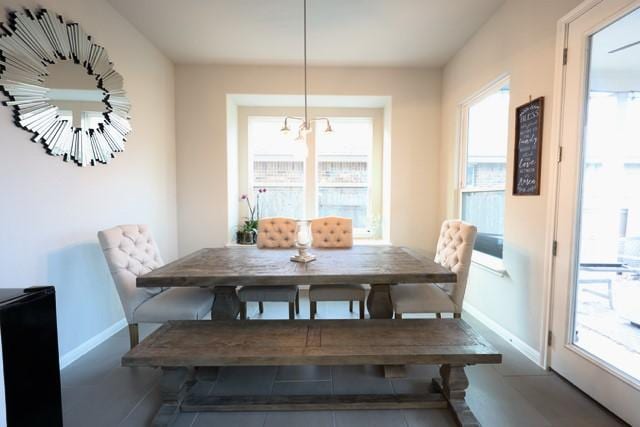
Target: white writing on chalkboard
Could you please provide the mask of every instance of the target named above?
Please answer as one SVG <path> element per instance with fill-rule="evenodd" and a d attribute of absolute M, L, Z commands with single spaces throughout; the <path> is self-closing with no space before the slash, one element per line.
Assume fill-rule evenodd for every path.
<path fill-rule="evenodd" d="M 521 194 L 523 195 L 539 193 L 539 173 L 540 143 L 539 138 L 541 134 L 543 102 L 543 98 L 539 98 L 518 108 L 517 113 L 517 121 L 516 125 L 517 131 L 514 194 Z"/>

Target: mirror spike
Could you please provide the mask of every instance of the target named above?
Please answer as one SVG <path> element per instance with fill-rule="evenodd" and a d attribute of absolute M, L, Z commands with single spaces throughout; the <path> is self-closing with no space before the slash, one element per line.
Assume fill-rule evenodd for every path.
<path fill-rule="evenodd" d="M 27 10 L 11 13 L 8 25 L 1 26 L 5 31 L 0 36 L 0 86 L 10 97 L 4 104 L 13 108 L 16 124 L 36 134 L 32 140 L 42 142 L 46 150 L 53 156 L 62 156 L 65 161 L 72 161 L 81 167 L 109 162 L 117 153 L 124 150 L 125 137 L 131 130 L 129 113 L 131 106 L 124 89 L 124 79 L 115 69 L 104 47 L 99 45 L 76 23 L 66 23 L 62 17 L 45 9 L 40 9 L 34 12 Z M 97 129 L 79 129 L 74 127 L 70 121 L 59 116 L 58 108 L 50 102 L 45 81 L 48 75 L 48 65 L 74 58 L 80 63 L 88 74 L 94 74 L 97 86 L 104 92 L 105 120 Z"/>

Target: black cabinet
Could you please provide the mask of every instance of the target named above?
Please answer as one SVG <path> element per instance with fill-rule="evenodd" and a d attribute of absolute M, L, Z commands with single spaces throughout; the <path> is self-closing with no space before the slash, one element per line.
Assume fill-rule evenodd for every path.
<path fill-rule="evenodd" d="M 33 427 L 44 426 L 51 427 L 62 426 L 62 411 L 55 297 L 55 289 L 51 287 L 35 287 L 24 289 L 0 289 L 0 333 L 2 344 L 2 364 L 4 381 L 5 413 L 0 415 L 5 417 L 8 427 L 19 427 L 26 426 Z"/>

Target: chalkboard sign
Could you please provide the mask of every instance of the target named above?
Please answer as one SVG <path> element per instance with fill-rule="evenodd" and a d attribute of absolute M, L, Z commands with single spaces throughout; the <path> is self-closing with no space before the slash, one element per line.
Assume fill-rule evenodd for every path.
<path fill-rule="evenodd" d="M 521 106 L 516 109 L 516 138 L 514 162 L 514 172 L 513 195 L 540 195 L 541 162 L 542 146 L 542 136 L 544 109 L 544 97 L 541 97 Z"/>

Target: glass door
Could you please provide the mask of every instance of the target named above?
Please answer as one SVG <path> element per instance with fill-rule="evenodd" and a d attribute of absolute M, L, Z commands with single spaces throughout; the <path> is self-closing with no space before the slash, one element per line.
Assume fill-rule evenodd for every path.
<path fill-rule="evenodd" d="M 550 366 L 633 425 L 640 422 L 640 318 L 640 4 L 631 1 L 605 0 L 570 24 L 566 77 L 562 140 L 565 155 L 560 168 L 557 228 L 558 252 L 556 260 L 554 287 L 553 333 L 561 341 L 551 344 Z"/>

